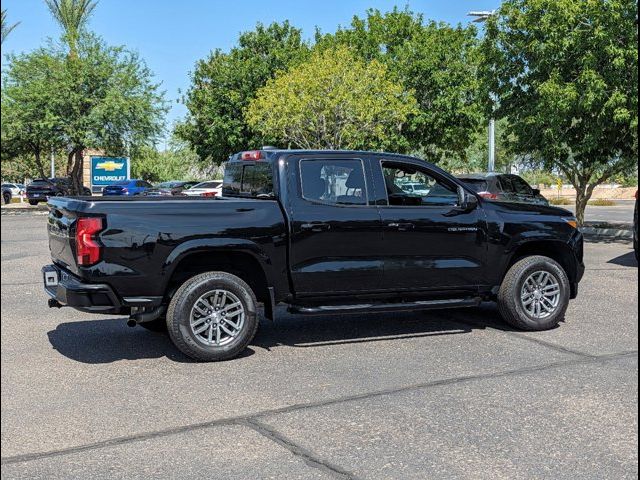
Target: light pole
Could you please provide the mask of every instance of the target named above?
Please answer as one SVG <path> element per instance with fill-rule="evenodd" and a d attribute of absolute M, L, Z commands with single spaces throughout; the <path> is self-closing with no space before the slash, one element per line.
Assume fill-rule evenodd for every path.
<path fill-rule="evenodd" d="M 54 178 L 55 176 L 55 158 L 54 149 L 52 146 L 50 156 L 50 162 L 51 178 Z"/>
<path fill-rule="evenodd" d="M 495 169 L 495 120 L 492 116 L 489 120 L 488 139 L 488 172 L 493 172 Z M 468 12 L 468 16 L 476 17 L 472 22 L 479 23 L 483 23 L 495 14 L 495 9 L 491 11 L 472 11 Z"/>

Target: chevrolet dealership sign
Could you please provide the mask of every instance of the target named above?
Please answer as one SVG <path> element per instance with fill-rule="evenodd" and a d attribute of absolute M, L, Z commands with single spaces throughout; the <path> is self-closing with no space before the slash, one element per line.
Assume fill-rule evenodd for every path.
<path fill-rule="evenodd" d="M 91 180 L 92 186 L 105 186 L 120 181 L 129 179 L 130 175 L 130 162 L 128 157 L 113 157 L 91 156 Z"/>

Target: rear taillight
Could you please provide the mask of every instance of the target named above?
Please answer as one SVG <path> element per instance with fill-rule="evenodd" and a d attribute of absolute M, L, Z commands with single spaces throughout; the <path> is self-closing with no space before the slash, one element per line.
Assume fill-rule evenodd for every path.
<path fill-rule="evenodd" d="M 478 195 L 482 197 L 487 199 L 494 200 L 498 199 L 498 195 L 497 194 L 486 191 L 482 191 L 484 192 L 478 192 Z"/>
<path fill-rule="evenodd" d="M 215 197 L 217 194 L 217 192 L 203 192 L 201 195 L 201 196 L 206 197 Z"/>
<path fill-rule="evenodd" d="M 96 234 L 100 232 L 103 228 L 103 219 L 94 217 L 78 218 L 76 229 L 76 253 L 78 266 L 89 266 L 98 262 L 100 258 L 101 248 L 96 238 Z"/>

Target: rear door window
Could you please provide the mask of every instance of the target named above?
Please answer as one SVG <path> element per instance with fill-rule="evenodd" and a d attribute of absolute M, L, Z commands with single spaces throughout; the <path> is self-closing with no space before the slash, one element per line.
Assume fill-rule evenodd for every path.
<path fill-rule="evenodd" d="M 300 172 L 302 192 L 302 197 L 306 200 L 325 204 L 355 206 L 368 204 L 366 183 L 363 162 L 358 159 L 333 159 L 321 160 L 301 160 L 300 165 Z"/>

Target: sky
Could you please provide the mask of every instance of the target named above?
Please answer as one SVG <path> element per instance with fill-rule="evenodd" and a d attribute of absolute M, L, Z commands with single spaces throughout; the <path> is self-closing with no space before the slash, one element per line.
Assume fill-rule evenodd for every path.
<path fill-rule="evenodd" d="M 376 8 L 384 12 L 390 10 L 396 5 L 401 8 L 408 6 L 412 11 L 422 13 L 426 19 L 465 24 L 472 20 L 466 14 L 471 10 L 492 10 L 499 6 L 500 0 L 414 0 L 410 1 L 364 0 L 324 0 L 320 1 L 294 0 L 225 0 L 100 0 L 88 27 L 112 45 L 122 45 L 139 53 L 161 83 L 172 106 L 167 118 L 168 127 L 185 115 L 187 107 L 176 102 L 182 92 L 188 90 L 195 63 L 216 48 L 228 50 L 236 44 L 240 32 L 251 30 L 258 21 L 267 24 L 277 21 L 289 20 L 292 25 L 302 29 L 305 39 L 312 39 L 317 26 L 324 32 L 333 32 L 340 26 L 348 26 L 354 15 L 362 16 L 368 8 Z M 5 54 L 27 52 L 41 46 L 48 37 L 58 38 L 60 31 L 50 16 L 43 0 L 2 0 L 2 10 L 6 9 L 9 23 L 20 22 L 2 45 L 2 65 L 5 66 Z"/>

